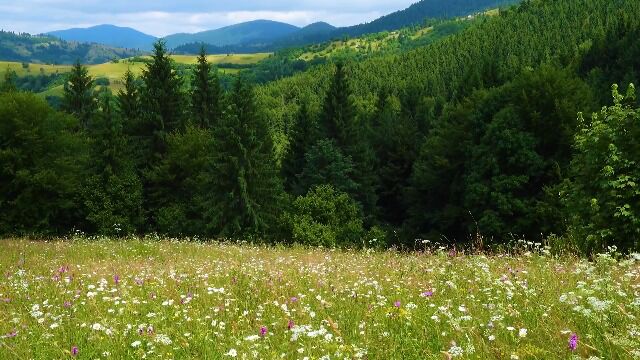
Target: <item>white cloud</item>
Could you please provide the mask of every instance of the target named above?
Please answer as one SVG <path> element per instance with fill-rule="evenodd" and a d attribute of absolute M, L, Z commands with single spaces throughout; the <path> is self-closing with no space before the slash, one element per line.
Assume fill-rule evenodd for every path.
<path fill-rule="evenodd" d="M 156 36 L 162 36 L 179 32 L 195 32 L 213 29 L 241 22 L 260 19 L 266 19 L 285 22 L 300 26 L 319 21 L 325 21 L 337 26 L 345 26 L 370 21 L 382 15 L 405 7 L 411 4 L 414 0 L 362 0 L 340 1 L 283 0 L 261 1 L 256 0 L 234 1 L 186 0 L 180 1 L 154 0 L 113 0 L 109 1 L 97 0 L 22 0 L 18 3 L 2 4 L 5 0 L 0 0 L 0 27 L 19 32 L 40 33 L 74 27 L 84 27 L 101 24 L 111 24 L 131 27 Z"/>

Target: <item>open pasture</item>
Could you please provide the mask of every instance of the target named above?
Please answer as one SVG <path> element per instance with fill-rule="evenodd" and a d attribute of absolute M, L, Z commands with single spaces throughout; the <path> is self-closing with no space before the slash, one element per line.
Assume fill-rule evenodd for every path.
<path fill-rule="evenodd" d="M 616 258 L 614 254 L 601 255 L 595 263 L 570 257 L 554 258 L 539 250 L 506 256 L 465 255 L 444 251 L 414 253 L 317 250 L 194 242 L 85 240 L 38 242 L 22 240 L 2 240 L 0 258 L 0 359 L 63 359 L 68 358 L 103 359 L 141 358 L 158 359 L 198 358 L 203 359 L 430 359 L 631 359 L 640 357 L 640 261 L 636 258 Z"/>

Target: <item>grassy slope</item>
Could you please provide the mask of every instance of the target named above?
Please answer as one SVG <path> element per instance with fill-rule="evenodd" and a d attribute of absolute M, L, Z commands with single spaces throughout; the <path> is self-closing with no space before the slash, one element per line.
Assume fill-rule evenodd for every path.
<path fill-rule="evenodd" d="M 257 352 L 257 358 L 346 358 L 391 359 L 442 359 L 461 350 L 463 359 L 544 359 L 568 359 L 573 357 L 630 358 L 640 353 L 637 319 L 640 315 L 640 298 L 637 292 L 640 263 L 600 258 L 596 264 L 573 258 L 553 258 L 536 253 L 499 256 L 449 256 L 446 252 L 409 254 L 353 252 L 174 242 L 107 241 L 41 242 L 2 240 L 0 297 L 0 358 L 69 358 L 72 347 L 77 345 L 80 358 L 104 358 L 103 352 L 110 352 L 109 358 L 182 358 L 223 359 L 234 348 L 239 358 Z M 575 333 L 580 337 L 575 353 L 568 349 L 570 334 Z M 266 328 L 266 337 L 259 337 L 261 326 Z"/>
<path fill-rule="evenodd" d="M 108 63 L 93 65 L 88 65 L 89 74 L 95 78 L 109 78 L 112 90 L 117 92 L 121 87 L 121 80 L 128 68 L 136 75 L 140 75 L 145 66 L 143 62 L 131 62 L 124 60 L 117 63 L 108 62 Z M 18 76 L 59 73 L 67 73 L 71 70 L 71 65 L 52 65 L 30 64 L 28 68 L 23 68 L 22 63 L 14 62 L 0 62 L 0 79 L 8 69 L 15 70 Z M 257 63 L 272 55 L 268 53 L 259 53 L 257 54 L 209 55 L 208 60 L 213 64 L 219 65 L 230 64 L 240 64 L 244 65 Z M 173 58 L 178 64 L 194 65 L 197 61 L 197 56 L 192 56 L 175 55 Z M 62 93 L 62 86 L 56 86 L 40 94 L 44 96 L 60 96 Z M 223 67 L 219 69 L 222 73 L 229 74 L 234 74 L 240 71 L 237 69 L 226 69 Z"/>

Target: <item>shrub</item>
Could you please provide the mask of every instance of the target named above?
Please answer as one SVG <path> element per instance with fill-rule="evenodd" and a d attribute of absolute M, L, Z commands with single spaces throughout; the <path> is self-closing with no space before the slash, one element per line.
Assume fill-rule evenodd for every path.
<path fill-rule="evenodd" d="M 616 246 L 622 250 L 633 250 L 639 248 L 640 228 L 640 144 L 640 110 L 627 105 L 635 100 L 635 90 L 632 84 L 629 88 L 626 96 L 619 94 L 617 86 L 613 86 L 614 106 L 603 108 L 600 113 L 594 114 L 591 121 L 586 123 L 580 115 L 581 127 L 575 138 L 575 156 L 571 166 L 572 179 L 565 185 L 562 193 L 567 205 L 570 217 L 570 236 L 584 252 L 590 253 L 603 250 L 610 246 Z"/>
<path fill-rule="evenodd" d="M 285 213 L 285 218 L 291 232 L 291 237 L 294 242 L 306 245 L 332 247 L 341 247 L 356 246 L 361 244 L 361 239 L 364 234 L 362 217 L 357 203 L 345 193 L 339 192 L 329 185 L 320 185 L 312 189 L 304 196 L 300 196 L 294 201 L 290 212 Z"/>

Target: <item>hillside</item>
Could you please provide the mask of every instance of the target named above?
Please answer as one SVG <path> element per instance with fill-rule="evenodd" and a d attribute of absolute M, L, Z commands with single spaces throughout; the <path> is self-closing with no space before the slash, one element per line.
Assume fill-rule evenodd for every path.
<path fill-rule="evenodd" d="M 83 63 L 88 64 L 92 64 L 103 63 L 115 59 L 125 58 L 140 55 L 141 51 L 109 47 L 104 45 L 73 42 L 64 41 L 51 36 L 34 36 L 27 34 L 17 34 L 9 32 L 0 31 L 0 61 L 10 61 L 31 63 L 58 64 L 70 64 L 78 60 Z"/>
<path fill-rule="evenodd" d="M 99 25 L 88 28 L 77 28 L 55 31 L 48 33 L 48 35 L 59 38 L 63 40 L 90 43 L 94 43 L 121 48 L 147 50 L 151 50 L 153 44 L 158 38 L 145 34 L 132 28 L 120 27 L 112 25 Z"/>
<path fill-rule="evenodd" d="M 300 29 L 295 26 L 279 22 L 266 20 L 257 20 L 224 27 L 219 29 L 201 32 L 193 34 L 179 34 L 169 35 L 163 39 L 167 41 L 167 46 L 171 49 L 190 43 L 204 43 L 219 47 L 230 45 L 235 45 L 247 43 L 270 43 L 277 39 L 281 38 L 296 32 Z"/>

